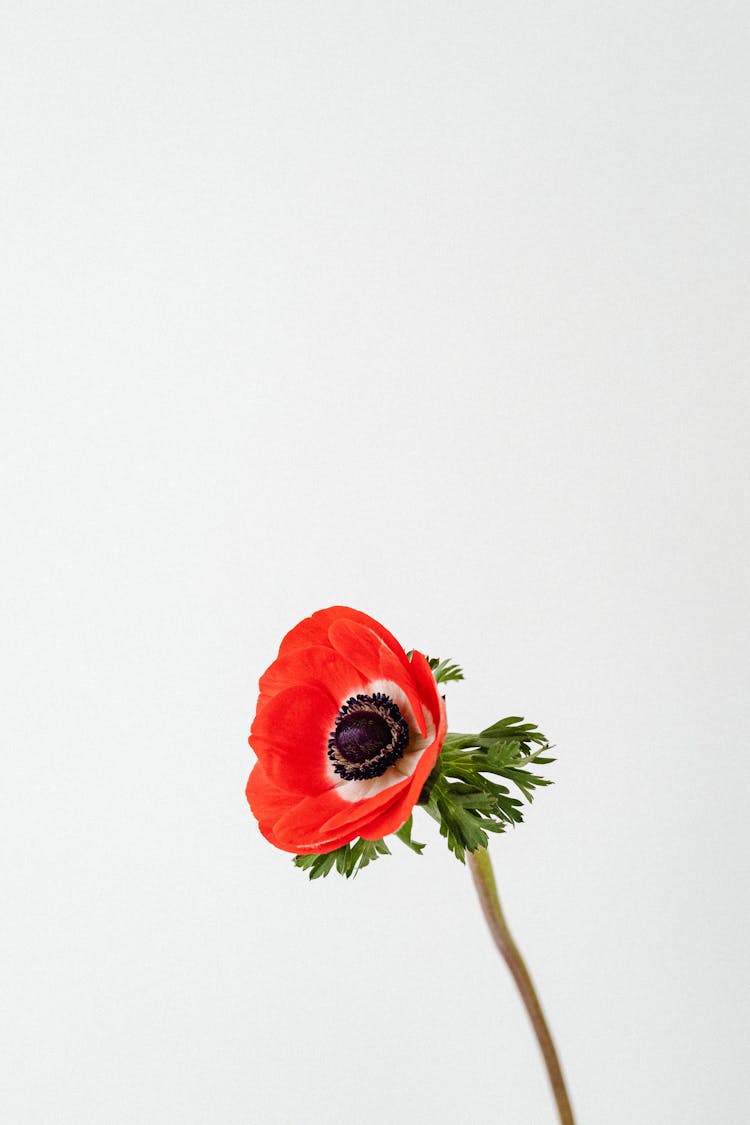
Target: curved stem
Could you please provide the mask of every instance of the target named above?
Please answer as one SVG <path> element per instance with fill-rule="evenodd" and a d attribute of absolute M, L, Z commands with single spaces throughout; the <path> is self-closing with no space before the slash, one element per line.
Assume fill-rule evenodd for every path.
<path fill-rule="evenodd" d="M 555 1099 L 561 1125 L 575 1125 L 573 1114 L 555 1046 L 528 970 L 508 928 L 500 903 L 491 863 L 487 849 L 481 848 L 468 856 L 469 866 L 477 889 L 481 905 L 495 943 L 510 971 L 521 995 L 542 1052 Z"/>

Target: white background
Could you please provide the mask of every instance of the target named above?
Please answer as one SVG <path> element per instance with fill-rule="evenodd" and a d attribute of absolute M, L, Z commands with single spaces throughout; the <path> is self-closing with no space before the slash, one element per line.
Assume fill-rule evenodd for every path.
<path fill-rule="evenodd" d="M 416 835 L 430 844 L 421 860 L 402 847 L 355 879 L 312 883 L 260 837 L 244 797 L 257 680 L 286 630 L 317 607 L 344 602 L 377 616 L 406 644 L 463 662 L 468 681 L 448 691 L 450 727 L 473 730 L 511 712 L 537 721 L 557 745 L 558 760 L 524 827 L 492 844 L 503 900 L 551 1017 L 581 1125 L 733 1125 L 747 1121 L 748 972 L 747 513 L 750 17 L 746 2 L 541 3 L 4 3 L 0 6 L 2 121 L 2 487 L 5 493 L 0 858 L 3 879 L 0 1118 L 11 1125 L 127 1123 L 322 1125 L 491 1121 L 540 1125 L 556 1120 L 539 1057 L 517 996 L 489 941 L 469 879 L 421 813 Z"/>

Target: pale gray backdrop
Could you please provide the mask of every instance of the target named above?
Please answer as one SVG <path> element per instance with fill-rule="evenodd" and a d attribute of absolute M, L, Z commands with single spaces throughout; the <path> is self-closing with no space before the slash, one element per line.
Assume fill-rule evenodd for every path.
<path fill-rule="evenodd" d="M 746 2 L 380 3 L 17 3 L 0 5 L 2 120 L 2 485 L 7 501 L 3 581 L 2 974 L 0 1118 L 11 1125 L 299 1125 L 478 1122 L 551 1125 L 555 1114 L 525 1014 L 485 932 L 468 877 L 420 814 L 417 835 L 431 844 L 421 859 L 401 849 L 354 880 L 312 884 L 260 838 L 244 800 L 256 683 L 285 630 L 314 609 L 341 601 L 376 615 L 408 645 L 463 661 L 469 679 L 447 695 L 452 729 L 475 729 L 511 712 L 537 720 L 559 747 L 554 787 L 542 793 L 522 828 L 492 845 L 505 903 L 550 1015 L 582 1125 L 740 1125 L 746 1121 L 748 855 L 747 566 L 749 11 Z"/>

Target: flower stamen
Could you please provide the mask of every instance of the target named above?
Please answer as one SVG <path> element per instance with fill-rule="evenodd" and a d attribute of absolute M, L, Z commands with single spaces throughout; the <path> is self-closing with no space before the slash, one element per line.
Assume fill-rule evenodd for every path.
<path fill-rule="evenodd" d="M 363 780 L 378 777 L 403 756 L 409 741 L 409 728 L 400 710 L 390 697 L 380 691 L 371 695 L 359 694 L 348 699 L 341 708 L 328 741 L 328 756 L 336 773 L 345 780 Z"/>

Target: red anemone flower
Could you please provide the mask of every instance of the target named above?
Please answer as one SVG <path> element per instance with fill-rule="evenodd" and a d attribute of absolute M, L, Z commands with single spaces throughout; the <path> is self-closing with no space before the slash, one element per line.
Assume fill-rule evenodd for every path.
<path fill-rule="evenodd" d="M 247 784 L 246 795 L 263 835 L 279 849 L 298 854 L 329 852 L 359 837 L 373 841 L 398 830 L 408 818 L 435 763 L 446 734 L 446 712 L 426 657 L 415 651 L 410 660 L 397 640 L 378 622 L 357 610 L 338 606 L 318 611 L 294 627 L 282 640 L 277 658 L 260 679 L 260 692 L 249 740 L 258 758 Z"/>

